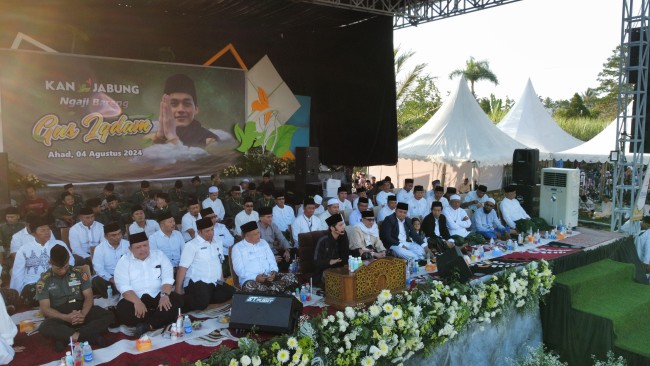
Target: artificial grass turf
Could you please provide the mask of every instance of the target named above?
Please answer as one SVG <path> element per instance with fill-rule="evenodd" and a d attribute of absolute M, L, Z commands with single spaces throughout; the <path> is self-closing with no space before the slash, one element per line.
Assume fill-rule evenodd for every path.
<path fill-rule="evenodd" d="M 631 264 L 621 263 L 607 259 L 557 275 L 556 281 L 570 288 L 572 307 L 576 310 L 596 316 L 608 319 L 612 322 L 614 334 L 614 345 L 619 348 L 648 357 L 650 357 L 650 320 L 647 315 L 650 308 L 650 286 L 634 282 L 635 267 Z"/>

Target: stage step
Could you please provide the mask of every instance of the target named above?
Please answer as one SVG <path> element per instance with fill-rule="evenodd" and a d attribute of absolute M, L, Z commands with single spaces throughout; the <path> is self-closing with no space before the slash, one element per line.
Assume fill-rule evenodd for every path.
<path fill-rule="evenodd" d="M 589 314 L 611 320 L 613 328 L 615 347 L 650 358 L 650 318 L 646 315 L 650 307 L 650 286 L 634 282 L 635 269 L 634 265 L 614 261 L 607 259 L 560 274 L 556 278 L 556 282 L 563 284 L 570 288 L 571 294 L 571 304 L 574 309 Z"/>

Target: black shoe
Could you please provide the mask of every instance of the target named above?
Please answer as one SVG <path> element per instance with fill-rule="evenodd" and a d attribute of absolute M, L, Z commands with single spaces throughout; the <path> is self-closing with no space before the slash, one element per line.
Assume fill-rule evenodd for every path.
<path fill-rule="evenodd" d="M 149 324 L 145 323 L 140 323 L 136 325 L 135 334 L 133 335 L 137 338 L 139 338 L 144 334 L 152 330 Z"/>
<path fill-rule="evenodd" d="M 65 342 L 64 342 L 60 340 L 56 340 L 55 343 L 54 347 L 56 352 L 58 353 L 64 351 L 64 350 L 66 346 Z"/>
<path fill-rule="evenodd" d="M 100 335 L 96 337 L 90 342 L 98 348 L 103 348 L 107 346 L 108 344 L 106 340 Z"/>
<path fill-rule="evenodd" d="M 109 328 L 116 328 L 120 326 L 120 324 L 117 319 L 118 319 L 117 315 L 117 311 L 115 306 L 110 306 L 106 309 L 109 311 L 113 314 L 113 321 L 109 324 Z"/>

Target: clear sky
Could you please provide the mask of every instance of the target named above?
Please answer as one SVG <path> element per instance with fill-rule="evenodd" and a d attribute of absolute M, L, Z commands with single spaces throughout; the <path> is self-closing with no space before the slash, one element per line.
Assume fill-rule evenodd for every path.
<path fill-rule="evenodd" d="M 416 54 L 411 60 L 428 63 L 427 73 L 438 78 L 436 82 L 444 101 L 447 94 L 453 87 L 455 80 L 449 80 L 449 72 L 459 68 L 464 68 L 466 60 L 473 56 L 478 60 L 487 60 L 500 81 L 498 87 L 487 81 L 475 83 L 477 97 L 487 97 L 492 93 L 501 98 L 508 96 L 512 99 L 518 99 L 529 77 L 538 95 L 555 99 L 568 99 L 576 92 L 582 93 L 589 87 L 597 87 L 597 76 L 606 60 L 620 42 L 622 1 L 614 0 L 524 0 L 518 2 L 400 30 L 394 31 L 394 44 L 405 50 L 413 50 Z"/>

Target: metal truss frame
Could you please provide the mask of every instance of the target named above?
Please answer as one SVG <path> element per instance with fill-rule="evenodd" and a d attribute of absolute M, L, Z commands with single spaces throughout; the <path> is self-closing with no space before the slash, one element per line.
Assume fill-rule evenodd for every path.
<path fill-rule="evenodd" d="M 302 2 L 312 3 L 321 5 L 341 8 L 361 11 L 376 14 L 390 16 L 394 17 L 394 29 L 399 29 L 426 23 L 434 21 L 490 8 L 514 2 L 521 0 L 302 0 Z"/>
<path fill-rule="evenodd" d="M 623 0 L 620 61 L 618 106 L 617 129 L 617 138 L 612 153 L 616 158 L 609 157 L 614 165 L 611 230 L 613 231 L 620 228 L 624 222 L 634 214 L 637 199 L 643 187 L 645 127 L 647 122 L 646 115 L 648 80 L 648 67 L 650 59 L 649 37 L 650 33 L 650 0 Z M 633 221 L 633 229 L 637 234 L 640 230 L 640 221 Z M 628 104 L 636 99 L 633 110 L 628 110 Z M 629 132 L 626 121 L 633 121 L 631 130 Z M 636 72 L 636 79 L 630 79 L 630 71 Z M 628 151 L 631 155 L 631 161 L 627 161 L 625 156 Z M 633 36 L 634 31 L 638 32 L 638 36 Z M 628 167 L 632 167 L 631 172 L 627 172 Z"/>

